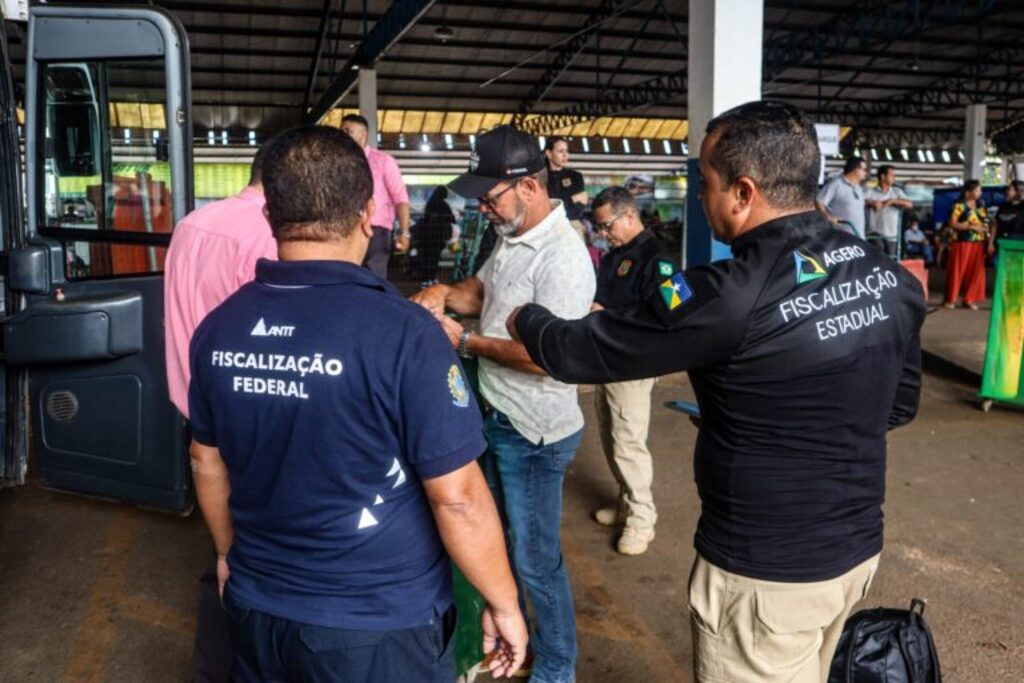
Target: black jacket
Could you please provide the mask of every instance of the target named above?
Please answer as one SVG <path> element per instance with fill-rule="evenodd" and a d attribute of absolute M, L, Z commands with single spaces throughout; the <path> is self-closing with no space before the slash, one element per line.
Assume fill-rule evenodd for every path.
<path fill-rule="evenodd" d="M 627 309 L 599 312 L 578 321 L 561 321 L 536 304 L 523 308 L 516 327 L 533 360 L 560 381 L 602 383 L 689 371 L 703 417 L 693 465 L 703 509 L 694 544 L 706 560 L 728 571 L 760 579 L 798 582 L 824 580 L 838 576 L 881 551 L 887 429 L 908 423 L 916 414 L 920 390 L 920 331 L 926 308 L 920 285 L 911 274 L 870 245 L 833 228 L 816 212 L 777 218 L 734 240 L 732 259 L 678 273 L 645 302 Z"/>
<path fill-rule="evenodd" d="M 608 309 L 626 307 L 644 300 L 656 289 L 659 284 L 676 271 L 675 259 L 666 253 L 664 246 L 651 230 L 645 229 L 628 243 L 612 250 L 602 258 L 597 275 L 595 302 Z"/>

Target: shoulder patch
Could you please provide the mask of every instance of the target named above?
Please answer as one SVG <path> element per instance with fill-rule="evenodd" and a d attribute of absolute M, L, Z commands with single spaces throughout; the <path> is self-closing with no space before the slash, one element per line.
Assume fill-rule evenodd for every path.
<path fill-rule="evenodd" d="M 670 277 L 674 270 L 674 266 L 670 261 L 658 260 L 658 271 L 660 276 L 666 277 Z"/>
<path fill-rule="evenodd" d="M 667 309 L 671 312 L 682 305 L 694 295 L 682 272 L 677 272 L 669 278 L 663 281 L 659 288 L 661 295 Z"/>
<path fill-rule="evenodd" d="M 459 368 L 455 363 L 449 368 L 447 379 L 448 387 L 452 396 L 454 405 L 461 408 L 469 407 L 469 396 L 465 381 Z"/>
<path fill-rule="evenodd" d="M 629 259 L 623 259 L 620 264 L 617 270 L 617 276 L 621 278 L 626 277 L 630 270 L 634 262 L 633 260 Z"/>

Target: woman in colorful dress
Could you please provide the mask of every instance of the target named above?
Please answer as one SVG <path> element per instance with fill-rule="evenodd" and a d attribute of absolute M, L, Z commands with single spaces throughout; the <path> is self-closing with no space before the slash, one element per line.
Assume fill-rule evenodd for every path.
<path fill-rule="evenodd" d="M 982 190 L 979 180 L 968 180 L 964 186 L 959 200 L 954 204 L 950 218 L 949 225 L 954 234 L 951 244 L 947 273 L 946 293 L 944 306 L 949 309 L 954 307 L 962 289 L 964 306 L 973 310 L 978 310 L 978 303 L 985 298 L 986 279 L 985 262 L 989 231 L 989 216 L 981 200 Z"/>

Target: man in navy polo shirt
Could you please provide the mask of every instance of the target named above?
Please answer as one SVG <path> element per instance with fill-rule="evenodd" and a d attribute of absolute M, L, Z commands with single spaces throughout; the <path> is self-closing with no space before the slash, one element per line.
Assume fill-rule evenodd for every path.
<path fill-rule="evenodd" d="M 455 678 L 451 642 L 454 622 L 449 555 L 488 602 L 483 618 L 485 652 L 497 651 L 490 664 L 494 676 L 510 674 L 523 662 L 527 636 L 495 506 L 475 459 L 485 449 L 479 413 L 449 341 L 430 314 L 406 300 L 388 283 L 360 266 L 372 236 L 372 180 L 364 154 L 352 140 L 336 129 L 313 127 L 286 132 L 267 150 L 264 174 L 267 215 L 279 247 L 280 262 L 258 261 L 255 282 L 245 286 L 203 320 L 192 340 L 189 400 L 194 440 L 192 450 L 197 496 L 219 553 L 219 577 L 236 647 L 236 676 L 243 681 L 288 680 L 449 683 Z"/>

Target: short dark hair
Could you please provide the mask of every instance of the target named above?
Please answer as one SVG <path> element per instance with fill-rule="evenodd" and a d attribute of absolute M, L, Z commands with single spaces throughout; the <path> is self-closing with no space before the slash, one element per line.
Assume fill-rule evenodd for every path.
<path fill-rule="evenodd" d="M 262 183 L 262 176 L 265 158 L 267 143 L 263 143 L 257 150 L 251 163 L 249 180 L 248 183 L 251 186 Z"/>
<path fill-rule="evenodd" d="M 1012 187 L 1017 191 L 1018 197 L 1024 199 L 1024 181 L 1020 180 L 1013 180 L 1008 184 L 1008 188 Z"/>
<path fill-rule="evenodd" d="M 887 165 L 880 165 L 876 171 L 878 179 L 885 177 L 889 172 L 894 170 L 894 166 L 885 164 Z"/>
<path fill-rule="evenodd" d="M 338 129 L 324 126 L 292 128 L 268 143 L 263 167 L 264 189 L 268 219 L 277 241 L 332 241 L 348 237 L 356 227 L 373 192 L 373 179 L 363 150 L 352 138 Z"/>
<path fill-rule="evenodd" d="M 560 142 L 565 142 L 568 146 L 568 141 L 566 137 L 562 136 L 551 136 L 546 142 L 544 148 L 545 151 L 549 151 L 553 150 L 556 144 Z"/>
<path fill-rule="evenodd" d="M 364 117 L 358 114 L 347 114 L 342 119 L 342 123 L 350 122 L 357 123 L 361 125 L 365 128 L 369 129 L 368 120 Z"/>
<path fill-rule="evenodd" d="M 843 171 L 844 174 L 850 173 L 860 167 L 865 161 L 862 157 L 855 155 L 850 155 L 845 161 Z"/>
<path fill-rule="evenodd" d="M 607 205 L 613 212 L 618 213 L 631 208 L 636 210 L 637 206 L 634 196 L 625 188 L 620 186 L 610 186 L 600 191 L 595 197 L 591 206 L 592 211 Z"/>
<path fill-rule="evenodd" d="M 965 181 L 960 193 L 960 199 L 966 199 L 967 194 L 980 187 L 981 185 L 980 180 L 974 179 L 969 179 Z"/>
<path fill-rule="evenodd" d="M 742 176 L 749 177 L 757 186 L 769 204 L 776 208 L 785 209 L 809 206 L 813 202 L 817 189 L 821 158 L 815 129 L 803 113 L 791 105 L 775 101 L 755 101 L 738 106 L 715 117 L 707 124 L 706 133 L 709 137 L 718 134 L 705 162 L 721 175 L 726 185 L 732 185 Z"/>

